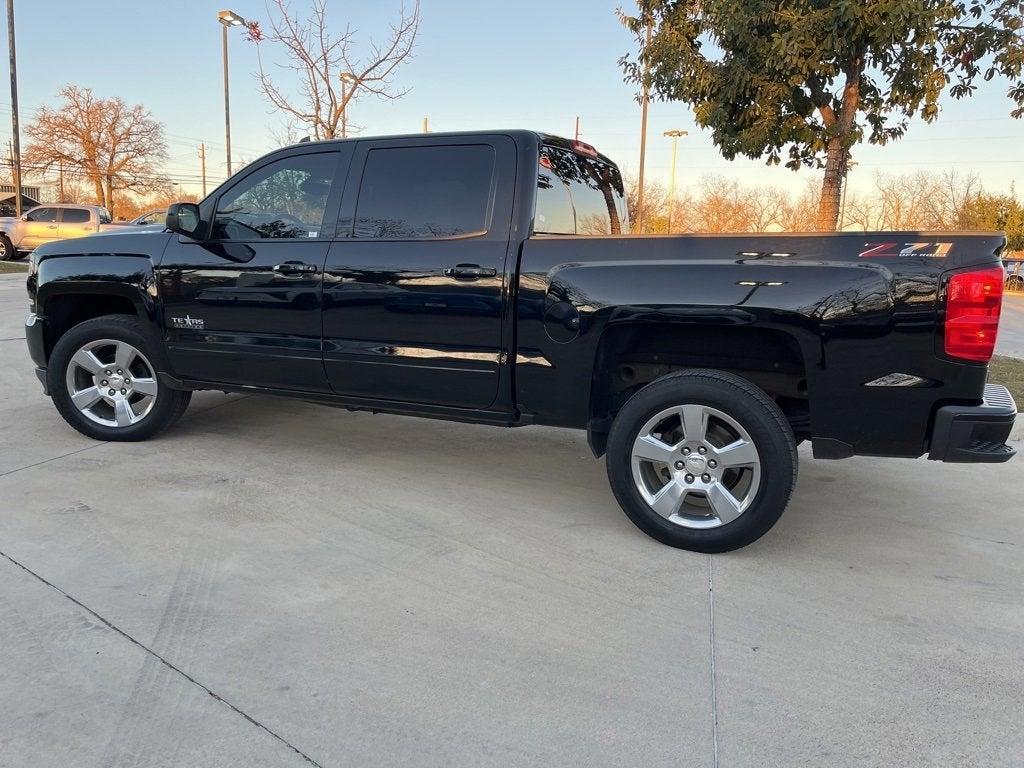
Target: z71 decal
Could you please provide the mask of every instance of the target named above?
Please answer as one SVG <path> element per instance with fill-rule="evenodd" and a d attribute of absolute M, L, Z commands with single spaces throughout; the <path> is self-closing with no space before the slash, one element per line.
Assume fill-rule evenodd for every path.
<path fill-rule="evenodd" d="M 890 243 L 865 243 L 867 249 L 858 254 L 860 258 L 918 256 L 934 258 L 941 258 L 946 256 L 950 253 L 953 244 L 949 242 L 928 242 L 906 243 L 888 242 Z"/>

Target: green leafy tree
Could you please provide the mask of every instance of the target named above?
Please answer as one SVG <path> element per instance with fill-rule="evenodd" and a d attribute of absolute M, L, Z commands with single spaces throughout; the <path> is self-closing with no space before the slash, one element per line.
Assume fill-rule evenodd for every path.
<path fill-rule="evenodd" d="M 1008 241 L 1008 248 L 1013 251 L 1024 250 L 1024 205 L 1013 194 L 1001 195 L 982 192 L 968 201 L 965 206 L 964 215 L 968 229 L 998 230 L 1006 233 Z"/>
<path fill-rule="evenodd" d="M 709 129 L 722 154 L 729 160 L 741 155 L 779 164 L 785 154 L 787 167 L 824 167 L 816 225 L 819 230 L 836 229 L 842 190 L 853 146 L 864 141 L 880 145 L 902 138 L 912 117 L 935 121 L 944 91 L 959 99 L 974 94 L 979 82 L 1006 77 L 1014 118 L 1024 116 L 1024 0 L 639 0 L 639 14 L 622 18 L 639 40 L 639 57 L 621 59 L 628 81 L 648 84 L 656 97 L 691 103 L 698 124 Z"/>

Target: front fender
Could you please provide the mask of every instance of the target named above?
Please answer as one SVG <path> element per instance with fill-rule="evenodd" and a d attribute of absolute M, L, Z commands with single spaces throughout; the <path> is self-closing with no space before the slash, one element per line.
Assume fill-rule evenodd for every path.
<path fill-rule="evenodd" d="M 160 317 L 157 308 L 157 285 L 152 261 L 145 255 L 91 255 L 87 256 L 66 256 L 43 258 L 35 264 L 35 305 L 37 313 L 45 316 L 48 301 L 55 296 L 69 294 L 90 294 L 124 297 L 131 301 L 140 317 L 156 323 Z"/>

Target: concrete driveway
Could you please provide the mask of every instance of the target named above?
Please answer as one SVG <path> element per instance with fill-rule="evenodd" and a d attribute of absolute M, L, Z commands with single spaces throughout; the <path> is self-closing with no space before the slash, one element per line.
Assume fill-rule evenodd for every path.
<path fill-rule="evenodd" d="M 641 535 L 619 511 L 580 434 L 541 427 L 516 430 L 359 414 L 266 397 L 199 394 L 182 422 L 159 440 L 140 444 L 93 443 L 67 427 L 40 392 L 20 336 L 26 302 L 22 275 L 0 278 L 0 765 L 9 766 L 734 766 L 1011 766 L 1024 755 L 1024 464 L 964 466 L 866 459 L 816 463 L 803 448 L 800 484 L 787 514 L 763 540 L 738 553 L 711 557 L 672 550 Z"/>

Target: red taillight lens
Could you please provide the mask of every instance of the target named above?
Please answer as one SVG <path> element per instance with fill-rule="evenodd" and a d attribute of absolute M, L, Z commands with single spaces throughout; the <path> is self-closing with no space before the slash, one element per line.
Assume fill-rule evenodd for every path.
<path fill-rule="evenodd" d="M 974 361 L 989 362 L 994 351 L 1002 300 L 1004 274 L 1001 266 L 980 270 L 955 274 L 950 280 L 947 288 L 945 329 L 944 338 L 946 355 Z"/>

